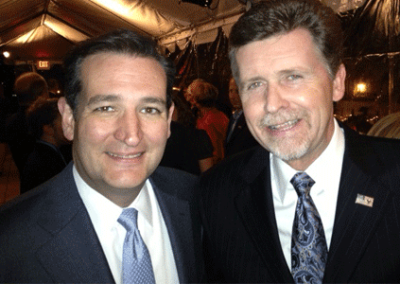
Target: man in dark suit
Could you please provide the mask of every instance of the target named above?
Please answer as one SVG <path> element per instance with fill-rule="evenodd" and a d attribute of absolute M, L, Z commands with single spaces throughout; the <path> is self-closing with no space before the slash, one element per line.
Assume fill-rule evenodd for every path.
<path fill-rule="evenodd" d="M 361 136 L 337 122 L 333 114 L 333 102 L 341 99 L 344 95 L 346 70 L 341 60 L 342 40 L 340 23 L 334 12 L 316 0 L 271 0 L 258 3 L 242 16 L 233 27 L 230 36 L 230 56 L 233 73 L 239 86 L 241 100 L 250 131 L 261 146 L 226 160 L 209 171 L 201 180 L 201 206 L 205 235 L 206 266 L 211 282 L 246 283 L 289 283 L 400 282 L 400 142 Z"/>
<path fill-rule="evenodd" d="M 44 78 L 39 74 L 32 72 L 27 72 L 22 74 L 15 80 L 14 87 L 14 91 L 17 96 L 18 102 L 18 109 L 7 121 L 5 131 L 5 137 L 10 149 L 14 161 L 20 174 L 21 174 L 27 159 L 29 155 L 33 150 L 35 143 L 35 138 L 31 136 L 28 128 L 26 116 L 26 111 L 33 102 L 40 97 L 44 98 L 48 98 L 48 87 Z"/>
<path fill-rule="evenodd" d="M 258 143 L 251 134 L 247 126 L 245 118 L 243 112 L 242 104 L 239 96 L 238 89 L 237 85 L 233 77 L 229 80 L 229 99 L 231 103 L 232 107 L 232 115 L 230 118 L 225 143 L 225 158 L 253 147 L 259 144 Z"/>
<path fill-rule="evenodd" d="M 77 46 L 65 59 L 66 79 L 66 98 L 59 99 L 58 106 L 61 114 L 64 135 L 73 142 L 73 163 L 51 180 L 1 208 L 0 219 L 0 282 L 125 283 L 160 283 L 201 282 L 203 271 L 200 224 L 194 193 L 191 189 L 196 185 L 196 178 L 184 172 L 158 167 L 170 132 L 171 116 L 174 108 L 170 98 L 175 71 L 173 65 L 158 53 L 155 44 L 152 40 L 129 31 L 119 30 L 101 37 L 89 40 Z"/>
<path fill-rule="evenodd" d="M 67 161 L 60 150 L 60 147 L 68 145 L 68 141 L 63 134 L 61 123 L 61 116 L 58 110 L 57 102 L 58 100 L 54 98 L 50 99 L 39 98 L 27 109 L 27 116 L 28 128 L 31 134 L 36 140 L 35 147 L 28 157 L 20 176 L 20 194 L 24 193 L 43 183 L 59 173 L 67 166 Z"/>

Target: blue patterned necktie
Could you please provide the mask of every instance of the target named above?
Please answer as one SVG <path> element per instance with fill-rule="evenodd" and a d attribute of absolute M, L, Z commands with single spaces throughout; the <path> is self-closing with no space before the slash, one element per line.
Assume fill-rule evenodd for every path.
<path fill-rule="evenodd" d="M 310 195 L 310 190 L 315 182 L 304 172 L 300 172 L 295 174 L 291 181 L 298 195 L 298 199 L 293 226 L 291 251 L 292 261 L 292 273 L 295 283 L 322 283 L 327 259 L 327 246 L 322 222 L 316 207 Z"/>
<path fill-rule="evenodd" d="M 155 279 L 150 256 L 147 248 L 140 235 L 137 225 L 137 221 L 138 211 L 132 207 L 127 209 L 124 209 L 118 220 L 118 221 L 127 231 L 123 247 L 123 257 L 122 268 L 123 282 L 124 284 L 133 283 L 155 283 Z"/>

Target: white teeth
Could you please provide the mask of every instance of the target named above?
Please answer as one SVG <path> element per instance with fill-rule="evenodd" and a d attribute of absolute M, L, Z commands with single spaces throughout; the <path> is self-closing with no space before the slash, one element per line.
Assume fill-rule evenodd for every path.
<path fill-rule="evenodd" d="M 273 130 L 283 130 L 288 129 L 294 125 L 299 121 L 297 120 L 291 120 L 293 121 L 289 121 L 282 124 L 269 126 L 270 129 Z"/>
<path fill-rule="evenodd" d="M 133 155 L 119 155 L 109 152 L 107 152 L 107 154 L 113 157 L 127 159 L 136 158 L 142 155 L 142 153 L 137 154 Z"/>

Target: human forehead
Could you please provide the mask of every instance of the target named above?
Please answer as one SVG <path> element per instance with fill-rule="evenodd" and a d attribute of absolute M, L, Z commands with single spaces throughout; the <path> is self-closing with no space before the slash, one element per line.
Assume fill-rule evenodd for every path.
<path fill-rule="evenodd" d="M 146 73 L 151 73 L 155 76 L 160 76 L 166 79 L 166 75 L 165 71 L 159 62 L 155 59 L 151 57 L 146 57 L 138 55 L 125 53 L 109 52 L 102 52 L 91 55 L 84 59 L 81 65 L 81 73 L 83 81 L 88 75 L 94 72 L 101 72 L 105 73 L 110 74 L 116 73 L 116 71 L 126 70 L 131 72 L 134 71 L 141 74 Z M 139 66 L 141 68 L 136 68 Z"/>
<path fill-rule="evenodd" d="M 166 74 L 163 68 L 159 62 L 152 58 L 126 54 L 110 53 L 99 53 L 88 57 L 82 64 L 81 72 L 82 84 L 84 93 L 95 91 L 116 92 L 124 90 L 128 88 L 141 90 L 145 92 L 152 92 L 156 94 L 162 94 L 166 96 L 167 82 Z"/>
<path fill-rule="evenodd" d="M 300 28 L 288 33 L 272 36 L 265 39 L 252 42 L 241 47 L 237 50 L 236 55 L 237 64 L 239 69 L 239 77 L 242 82 L 244 74 L 249 75 L 249 74 L 263 72 L 272 74 L 310 67 L 310 65 L 322 65 L 327 72 L 330 72 L 322 54 L 315 43 L 309 31 L 302 28 Z"/>

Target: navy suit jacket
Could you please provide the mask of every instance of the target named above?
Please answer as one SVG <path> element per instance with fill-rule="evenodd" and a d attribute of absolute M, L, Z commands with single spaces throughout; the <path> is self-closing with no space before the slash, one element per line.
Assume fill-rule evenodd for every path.
<path fill-rule="evenodd" d="M 346 128 L 345 133 L 345 150 L 334 226 L 324 278 L 324 283 L 367 282 L 400 282 L 400 141 L 362 136 Z M 219 164 L 203 177 L 201 183 L 202 194 L 201 203 L 202 218 L 205 232 L 206 266 L 211 282 L 248 283 L 293 283 L 293 279 L 282 252 L 274 209 L 271 187 L 269 153 L 260 146 Z M 355 203 L 358 194 L 374 198 L 373 206 L 369 207 Z M 328 172 L 330 165 L 325 165 Z"/>
<path fill-rule="evenodd" d="M 35 147 L 33 151 L 28 157 L 21 173 L 20 174 L 20 190 L 21 194 L 26 192 L 29 190 L 34 188 L 48 180 L 56 175 L 62 171 L 67 165 L 67 164 L 62 154 L 55 146 L 44 143 L 41 141 L 36 141 Z"/>
<path fill-rule="evenodd" d="M 66 169 L 48 182 L 10 202 L 0 208 L 0 282 L 19 282 L 104 283 L 114 282 L 111 272 L 90 218 L 76 187 L 73 177 L 71 163 Z M 203 277 L 203 262 L 201 247 L 201 235 L 197 204 L 193 189 L 197 180 L 193 176 L 183 172 L 159 167 L 150 178 L 166 224 L 170 239 L 180 282 L 184 283 L 193 282 L 200 282 Z"/>

